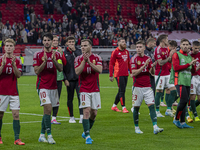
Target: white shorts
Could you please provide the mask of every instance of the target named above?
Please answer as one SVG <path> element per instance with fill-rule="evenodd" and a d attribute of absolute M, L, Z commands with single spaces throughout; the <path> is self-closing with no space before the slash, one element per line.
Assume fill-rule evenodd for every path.
<path fill-rule="evenodd" d="M 168 89 L 172 87 L 176 87 L 175 86 L 174 84 L 170 84 L 169 82 L 170 78 L 170 75 L 165 75 L 167 76 L 160 76 L 158 83 L 156 87 L 156 90 L 163 90 L 164 88 L 168 88 Z M 158 78 L 158 76 L 155 76 L 155 84 Z"/>
<path fill-rule="evenodd" d="M 85 92 L 81 92 L 80 95 L 80 104 L 79 108 L 84 108 L 91 107 L 91 109 L 97 110 L 101 108 L 101 102 L 100 93 L 98 92 L 87 93 Z"/>
<path fill-rule="evenodd" d="M 191 94 L 193 94 L 200 95 L 200 76 L 196 75 L 197 76 L 192 76 L 191 82 L 190 93 Z"/>
<path fill-rule="evenodd" d="M 144 98 L 144 100 L 147 105 L 150 104 L 154 104 L 155 102 L 154 97 L 154 93 L 152 89 L 150 88 L 152 87 L 139 88 L 141 87 L 135 87 L 132 94 L 132 100 L 135 101 L 134 106 L 141 106 L 143 100 Z"/>
<path fill-rule="evenodd" d="M 51 90 L 47 89 L 38 89 L 38 92 L 40 100 L 40 106 L 42 106 L 46 104 L 50 104 L 53 106 L 51 107 L 55 107 L 59 106 L 59 101 L 58 90 L 56 89 Z"/>
<path fill-rule="evenodd" d="M 20 110 L 20 105 L 19 96 L 4 95 L 0 95 L 0 111 L 6 112 L 5 111 L 7 110 L 8 104 L 10 104 L 9 106 L 10 110 Z"/>

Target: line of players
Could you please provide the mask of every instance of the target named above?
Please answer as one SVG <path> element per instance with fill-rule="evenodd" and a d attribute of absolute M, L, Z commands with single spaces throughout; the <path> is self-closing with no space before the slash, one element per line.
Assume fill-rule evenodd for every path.
<path fill-rule="evenodd" d="M 163 34 L 158 37 L 159 46 L 154 50 L 155 45 L 156 41 L 152 38 L 147 40 L 147 48 L 145 47 L 145 43 L 142 41 L 138 41 L 136 44 L 136 48 L 137 54 L 131 58 L 130 63 L 128 58 L 124 56 L 127 52 L 125 45 L 125 40 L 123 39 L 121 45 L 118 43 L 119 47 L 114 51 L 112 52 L 109 71 L 110 71 L 110 80 L 113 81 L 112 70 L 114 65 L 114 77 L 116 78 L 119 90 L 114 103 L 111 110 L 121 112 L 117 107 L 118 102 L 121 101 L 122 109 L 122 113 L 129 113 L 125 106 L 125 92 L 128 74 L 128 69 L 130 69 L 130 74 L 133 79 L 133 90 L 132 97 L 133 105 L 134 109 L 132 109 L 135 126 L 135 132 L 139 134 L 143 132 L 139 129 L 138 124 L 138 120 L 139 108 L 143 100 L 144 99 L 149 108 L 151 118 L 153 123 L 154 129 L 154 133 L 156 134 L 163 131 L 163 129 L 157 127 L 157 117 L 166 117 L 160 113 L 159 108 L 160 104 L 160 100 L 163 94 L 163 90 L 166 89 L 165 100 L 166 100 L 167 108 L 165 115 L 175 118 L 173 122 L 177 127 L 182 128 L 194 128 L 186 124 L 185 119 L 185 115 L 189 124 L 191 122 L 194 120 L 199 122 L 200 120 L 197 114 L 196 108 L 200 103 L 200 83 L 199 79 L 200 73 L 199 69 L 200 55 L 199 48 L 200 50 L 200 44 L 197 40 L 192 43 L 192 51 L 190 51 L 189 45 L 189 41 L 186 39 L 182 39 L 180 44 L 181 50 L 178 52 L 176 51 L 177 45 L 176 41 L 168 41 L 168 36 Z M 177 108 L 176 115 L 173 114 L 172 105 L 180 96 L 180 102 Z M 188 102 L 190 98 L 190 107 L 187 112 L 187 109 L 186 105 Z M 195 101 L 196 95 L 198 96 L 198 100 Z M 155 101 L 156 111 L 154 109 L 154 103 Z M 155 69 L 155 80 L 154 77 L 154 67 Z M 155 93 L 155 88 L 156 90 L 156 96 Z"/>
<path fill-rule="evenodd" d="M 82 123 L 84 131 L 82 134 L 82 138 L 86 139 L 86 144 L 92 144 L 92 140 L 90 136 L 89 132 L 93 125 L 97 114 L 97 110 L 101 108 L 101 104 L 99 82 L 99 75 L 102 71 L 102 62 L 101 57 L 91 52 L 92 46 L 92 42 L 87 39 L 81 41 L 81 49 L 83 54 L 75 48 L 75 37 L 68 37 L 66 41 L 67 48 L 64 52 L 58 47 L 58 38 L 49 33 L 45 33 L 43 36 L 43 42 L 44 48 L 40 51 L 35 53 L 33 59 L 33 64 L 34 70 L 37 75 L 36 87 L 40 100 L 40 105 L 43 106 L 44 112 L 41 127 L 41 133 L 38 141 L 52 144 L 56 143 L 51 133 L 51 124 L 60 124 L 56 120 L 59 104 L 59 99 L 62 87 L 62 81 L 64 81 L 68 92 L 68 103 L 67 101 L 70 117 L 69 123 L 76 123 L 75 119 L 73 115 L 73 104 L 72 104 L 74 93 L 74 89 L 76 89 L 79 102 L 80 118 L 79 123 Z M 19 139 L 20 129 L 19 112 L 20 108 L 20 104 L 17 85 L 17 78 L 21 77 L 22 65 L 20 59 L 16 58 L 13 54 L 15 47 L 15 43 L 13 39 L 7 39 L 5 42 L 5 54 L 0 59 L 0 130 L 0 144 L 3 144 L 1 136 L 2 122 L 4 113 L 9 105 L 13 115 L 13 126 L 15 138 L 14 145 L 24 145 L 26 144 Z M 45 138 L 45 134 L 47 131 L 48 139 Z M 53 115 L 51 121 L 51 112 L 53 109 Z"/>
<path fill-rule="evenodd" d="M 139 108 L 143 100 L 144 99 L 149 108 L 154 130 L 154 135 L 164 130 L 157 126 L 157 117 L 164 117 L 159 111 L 159 104 L 155 106 L 158 107 L 155 112 L 154 106 L 154 93 L 150 87 L 151 87 L 149 75 L 154 76 L 154 66 L 157 65 L 155 69 L 159 68 L 159 71 L 155 70 L 156 78 L 156 86 L 159 82 L 160 84 L 157 89 L 157 93 L 161 93 L 165 86 L 171 90 L 166 92 L 165 100 L 167 96 L 174 95 L 169 101 L 166 101 L 168 106 L 165 114 L 174 117 L 171 108 L 172 104 L 176 99 L 176 89 L 180 89 L 178 93 L 181 99 L 180 104 L 177 109 L 177 113 L 173 123 L 180 128 L 192 128 L 185 123 L 185 113 L 183 113 L 186 107 L 187 100 L 181 98 L 181 94 L 187 94 L 187 92 L 181 90 L 186 86 L 186 91 L 187 91 L 189 83 L 185 85 L 178 85 L 179 81 L 174 85 L 178 86 L 175 89 L 173 84 L 169 84 L 169 77 L 166 64 L 171 61 L 171 58 L 175 51 L 171 49 L 171 53 L 164 47 L 168 44 L 168 39 L 166 35 L 159 36 L 160 45 L 155 52 L 157 61 L 154 64 L 148 56 L 144 55 L 145 45 L 144 41 L 138 41 L 136 45 L 137 54 L 130 61 L 129 54 L 126 50 L 125 39 L 121 38 L 118 42 L 119 47 L 112 53 L 110 64 L 110 70 L 115 66 L 115 76 L 119 87 L 119 91 L 116 97 L 112 110 L 119 111 L 116 105 L 120 100 L 121 102 L 124 113 L 129 113 L 125 106 L 125 96 L 124 96 L 127 80 L 128 67 L 130 69 L 131 77 L 134 77 L 134 81 L 133 100 L 135 101 L 133 114 L 135 126 L 135 133 L 143 133 L 138 126 L 138 118 Z M 59 97 L 57 89 L 56 76 L 55 70 L 62 71 L 63 65 L 68 63 L 63 61 L 62 57 L 68 56 L 65 54 L 61 55 L 60 52 L 52 51 L 51 44 L 54 37 L 50 34 L 45 34 L 43 38 L 44 49 L 34 55 L 34 60 L 33 64 L 36 74 L 38 74 L 37 87 L 41 103 L 41 106 L 44 106 L 44 115 L 42 121 L 42 125 L 41 134 L 39 140 L 41 142 L 47 142 L 51 144 L 56 144 L 51 134 L 51 117 L 50 117 L 52 108 L 59 106 Z M 76 58 L 74 65 L 76 74 L 79 75 L 79 83 L 80 89 L 85 80 L 85 84 L 80 92 L 80 108 L 83 108 L 83 124 L 84 132 L 81 136 L 86 139 L 86 144 L 92 144 L 92 140 L 90 137 L 89 132 L 94 122 L 97 113 L 97 109 L 101 107 L 98 82 L 97 83 L 92 85 L 96 80 L 98 81 L 98 75 L 102 70 L 102 62 L 100 57 L 91 53 L 91 41 L 87 40 L 83 40 L 81 46 L 83 54 Z M 20 62 L 13 54 L 15 42 L 9 38 L 5 43 L 6 54 L 0 59 L 1 63 L 0 74 L 6 76 L 11 74 L 15 81 L 12 83 L 17 83 L 15 78 L 20 77 Z M 19 122 L 19 99 L 17 89 L 14 89 L 16 97 L 14 97 L 15 101 L 12 101 L 12 94 L 1 94 L 1 102 L 3 101 L 5 106 L 1 105 L 0 110 L 1 117 L 0 128 L 1 130 L 3 115 L 10 101 L 10 109 L 12 110 L 14 119 L 13 123 L 13 127 L 15 134 L 15 144 L 24 145 L 19 138 L 20 127 Z M 195 67 L 197 59 L 193 60 L 191 58 L 186 60 L 190 62 L 183 65 L 179 65 L 179 69 L 173 64 L 172 71 L 176 73 L 180 70 L 186 69 L 193 65 L 196 70 L 200 68 L 199 66 Z M 193 90 L 191 98 L 191 109 L 195 116 L 195 122 L 198 118 L 194 104 L 195 95 L 194 86 L 191 86 L 191 91 Z M 185 39 L 181 43 L 181 48 L 180 52 L 184 55 L 187 56 L 188 49 L 189 41 Z M 127 69 L 127 72 L 122 72 L 117 69 L 123 61 L 127 63 L 125 70 Z M 199 44 L 196 40 L 193 44 L 193 48 L 197 50 L 192 52 L 195 56 L 199 48 Z M 178 55 L 176 52 L 177 58 L 172 58 L 172 62 L 177 62 Z M 56 115 L 53 115 L 52 122 L 58 124 L 55 120 Z M 113 81 L 112 72 L 110 71 L 110 80 Z M 45 137 L 45 131 L 47 131 L 48 137 L 47 141 Z M 198 93 L 198 85 L 195 85 L 195 87 Z M 68 87 L 70 82 L 65 80 Z M 181 64 L 186 62 L 182 62 L 184 58 L 181 58 Z M 160 101 L 160 97 L 155 100 L 157 104 L 157 100 Z M 116 61 L 118 59 L 122 60 L 122 62 Z M 185 70 L 183 75 L 189 71 Z M 92 86 L 88 86 L 88 80 L 89 82 Z M 9 95 L 4 98 L 2 95 Z M 56 113 L 52 113 L 57 114 L 57 110 L 53 109 Z M 186 74 L 186 75 L 189 79 L 190 75 Z M 61 77 L 58 81 L 61 81 L 63 77 Z M 172 78 L 172 82 L 177 80 Z M 93 80 L 90 75 L 94 76 Z M 198 100 L 195 104 L 199 104 Z M 181 119 L 181 123 L 179 122 L 179 118 Z M 18 69 L 15 65 L 18 64 Z M 121 79 L 121 73 L 123 77 Z"/>

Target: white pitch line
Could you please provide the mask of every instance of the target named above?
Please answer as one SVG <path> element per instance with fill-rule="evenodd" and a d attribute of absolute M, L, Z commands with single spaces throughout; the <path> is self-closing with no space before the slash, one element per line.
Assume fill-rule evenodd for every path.
<path fill-rule="evenodd" d="M 40 114 L 28 113 L 18 113 L 21 115 L 27 115 L 40 116 L 44 116 Z M 56 117 L 61 118 L 70 119 L 70 117 L 58 116 Z M 80 118 L 75 118 L 75 120 L 80 120 Z M 7 113 L 13 113 L 11 112 L 4 112 Z"/>
<path fill-rule="evenodd" d="M 27 123 L 41 123 L 41 121 L 31 121 L 27 122 L 20 122 L 20 124 Z M 67 120 L 56 120 L 59 121 L 69 121 Z M 14 124 L 12 123 L 2 123 L 5 124 Z"/>

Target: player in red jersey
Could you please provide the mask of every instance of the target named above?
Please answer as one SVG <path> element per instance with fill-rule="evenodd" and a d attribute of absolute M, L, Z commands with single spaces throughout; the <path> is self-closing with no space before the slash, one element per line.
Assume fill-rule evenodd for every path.
<path fill-rule="evenodd" d="M 81 41 L 81 49 L 83 54 L 75 58 L 74 65 L 76 74 L 79 75 L 79 79 L 80 97 L 80 108 L 83 108 L 83 118 L 82 122 L 84 131 L 82 135 L 83 138 L 86 139 L 86 144 L 92 144 L 92 140 L 90 136 L 89 132 L 93 125 L 97 114 L 97 110 L 101 108 L 100 90 L 99 85 L 99 75 L 102 71 L 102 61 L 101 57 L 91 52 L 92 47 L 92 43 L 89 39 L 85 39 Z"/>
<path fill-rule="evenodd" d="M 45 33 L 43 36 L 43 40 L 44 48 L 42 51 L 37 52 L 34 54 L 33 63 L 34 70 L 37 75 L 37 81 L 36 85 L 38 92 L 41 104 L 42 105 L 44 109 L 44 113 L 41 126 L 42 126 L 41 133 L 39 138 L 39 142 L 47 142 L 51 144 L 55 144 L 56 143 L 53 138 L 51 134 L 51 113 L 52 107 L 59 106 L 59 100 L 57 86 L 57 70 L 61 72 L 63 69 L 63 67 L 60 53 L 52 50 L 51 48 L 53 37 L 53 35 L 49 33 Z M 45 130 L 47 131 L 48 139 L 49 140 L 46 140 L 45 135 Z"/>
<path fill-rule="evenodd" d="M 189 110 L 188 108 L 189 115 L 190 113 L 190 118 L 193 119 L 195 120 L 193 121 L 200 121 L 200 120 L 197 113 L 196 108 L 200 103 L 200 70 L 197 71 L 193 73 L 192 71 L 191 87 L 190 88 L 190 106 L 191 106 Z M 192 58 L 197 60 L 195 65 L 197 66 L 195 67 L 198 67 L 200 63 L 200 51 L 199 53 L 200 47 L 200 42 L 196 41 L 195 40 L 192 44 L 192 51 L 188 54 L 192 56 Z M 198 101 L 197 99 L 195 103 L 195 100 L 197 95 L 198 99 Z M 187 119 L 188 121 L 188 118 Z"/>
<path fill-rule="evenodd" d="M 143 133 L 139 128 L 138 124 L 139 120 L 138 115 L 139 109 L 142 103 L 143 100 L 143 98 L 149 109 L 151 118 L 153 125 L 154 130 L 154 134 L 156 134 L 163 131 L 163 129 L 158 127 L 157 124 L 157 119 L 155 110 L 154 105 L 154 93 L 151 87 L 150 78 L 150 74 L 154 75 L 154 71 L 155 71 L 151 58 L 147 56 L 144 54 L 145 46 L 145 42 L 143 41 L 138 41 L 136 44 L 136 49 L 137 53 L 136 56 L 131 59 L 131 68 L 132 72 L 131 77 L 135 77 L 133 94 L 132 97 L 133 97 L 135 102 L 134 107 L 133 115 L 135 127 L 135 131 L 137 134 L 141 134 Z"/>
<path fill-rule="evenodd" d="M 176 89 L 174 85 L 169 83 L 170 75 L 169 67 L 168 62 L 172 60 L 171 59 L 173 53 L 171 51 L 170 54 L 166 46 L 168 46 L 168 36 L 163 34 L 158 37 L 158 41 L 160 42 L 159 46 L 155 49 L 154 56 L 155 60 L 159 63 L 156 64 L 155 76 L 156 88 L 156 94 L 155 98 L 156 110 L 157 117 L 165 117 L 159 112 L 160 99 L 162 95 L 164 87 L 165 88 L 167 88 L 166 93 L 165 100 L 167 104 L 167 109 L 165 113 L 165 115 L 173 117 L 174 116 L 172 110 L 171 111 L 172 103 L 176 100 L 174 100 L 177 94 Z"/>
<path fill-rule="evenodd" d="M 129 52 L 130 51 L 126 50 L 126 43 L 124 38 L 119 38 L 118 43 L 118 47 L 112 52 L 110 60 L 109 68 L 110 76 L 109 74 L 109 78 L 112 83 L 114 79 L 113 76 L 113 65 L 114 67 L 114 76 L 116 79 L 119 89 L 115 99 L 115 101 L 111 109 L 114 111 L 120 112 L 121 111 L 117 108 L 117 104 L 119 103 L 120 100 L 122 107 L 123 113 L 127 113 L 130 112 L 126 109 L 125 104 L 125 92 L 128 79 L 128 74 L 129 76 L 128 69 L 129 69 L 131 73 L 130 61 Z"/>
<path fill-rule="evenodd" d="M 22 69 L 22 65 L 20 59 L 16 58 L 17 57 L 13 55 L 13 52 L 15 48 L 15 43 L 13 39 L 6 39 L 4 43 L 5 43 L 5 54 L 1 57 L 0 58 L 0 144 L 3 144 L 1 137 L 2 120 L 9 103 L 10 110 L 12 110 L 13 120 L 13 125 L 15 140 L 14 144 L 19 145 L 26 145 L 19 139 L 20 129 L 20 125 L 19 116 L 20 104 L 19 97 L 18 93 L 17 80 L 21 75 Z"/>

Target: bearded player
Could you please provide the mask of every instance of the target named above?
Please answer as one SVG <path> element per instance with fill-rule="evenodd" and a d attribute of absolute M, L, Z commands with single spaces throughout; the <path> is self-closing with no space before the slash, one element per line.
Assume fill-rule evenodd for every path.
<path fill-rule="evenodd" d="M 125 92 L 127 84 L 128 78 L 129 72 L 128 74 L 128 69 L 129 69 L 131 73 L 130 61 L 129 52 L 130 51 L 126 50 L 126 43 L 124 38 L 119 38 L 118 41 L 118 47 L 112 52 L 110 60 L 109 68 L 110 76 L 109 74 L 109 78 L 112 83 L 114 81 L 113 74 L 113 66 L 114 68 L 114 76 L 117 82 L 118 86 L 118 92 L 115 99 L 114 103 L 111 109 L 111 110 L 119 112 L 121 112 L 122 111 L 117 108 L 117 104 L 118 104 L 120 100 L 121 104 L 123 113 L 127 113 L 130 112 L 126 109 L 125 104 Z"/>
<path fill-rule="evenodd" d="M 43 50 L 39 51 L 34 54 L 33 63 L 34 70 L 37 75 L 37 81 L 36 85 L 38 93 L 40 100 L 40 105 L 43 106 L 44 110 L 44 114 L 42 120 L 41 129 L 41 133 L 38 141 L 41 142 L 47 142 L 50 144 L 54 144 L 56 143 L 52 136 L 51 131 L 51 115 L 52 107 L 53 107 L 59 106 L 59 99 L 56 80 L 57 76 L 57 69 L 60 73 L 63 69 L 61 54 L 60 53 L 52 50 L 51 48 L 53 37 L 53 35 L 49 33 L 45 33 L 43 36 L 43 42 L 44 46 Z M 47 131 L 48 138 L 46 141 L 45 135 L 45 131 Z"/>
<path fill-rule="evenodd" d="M 155 70 L 152 62 L 151 58 L 147 56 L 144 54 L 145 46 L 145 42 L 141 41 L 138 41 L 136 44 L 136 49 L 137 53 L 136 56 L 131 59 L 131 66 L 132 72 L 131 77 L 133 76 L 135 77 L 133 94 L 132 96 L 135 102 L 134 106 L 134 110 L 133 115 L 135 127 L 135 131 L 137 134 L 141 134 L 143 133 L 140 129 L 138 125 L 139 119 L 138 115 L 139 109 L 142 103 L 143 100 L 143 98 L 148 107 L 150 112 L 150 116 L 153 124 L 154 134 L 156 134 L 163 131 L 163 129 L 158 127 L 157 124 L 157 119 L 155 110 L 154 105 L 154 93 L 151 87 L 150 79 L 150 75 L 154 75 Z"/>
<path fill-rule="evenodd" d="M 5 53 L 0 59 L 0 144 L 3 144 L 1 137 L 2 120 L 8 105 L 12 111 L 13 119 L 13 127 L 15 139 L 14 145 L 26 145 L 19 139 L 20 129 L 20 125 L 19 116 L 20 104 L 18 92 L 17 82 L 17 78 L 20 78 L 22 70 L 22 65 L 20 59 L 16 58 L 17 57 L 13 55 L 13 52 L 15 48 L 15 43 L 13 39 L 6 39 L 4 43 L 5 43 Z"/>

